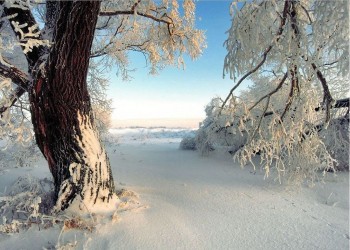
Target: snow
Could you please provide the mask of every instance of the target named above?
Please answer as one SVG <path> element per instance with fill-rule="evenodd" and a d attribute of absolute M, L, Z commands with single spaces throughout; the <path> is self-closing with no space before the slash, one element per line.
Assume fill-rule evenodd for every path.
<path fill-rule="evenodd" d="M 318 183 L 312 188 L 281 185 L 269 179 L 264 180 L 264 174 L 249 167 L 242 169 L 224 152 L 212 152 L 208 157 L 203 157 L 197 152 L 179 150 L 179 143 L 182 137 L 193 134 L 193 130 L 161 128 L 146 129 L 142 128 L 112 130 L 108 138 L 107 149 L 112 167 L 117 189 L 132 191 L 121 198 L 125 205 L 120 204 L 116 216 L 97 220 L 93 231 L 68 229 L 63 230 L 57 225 L 47 229 L 34 225 L 27 230 L 9 235 L 0 235 L 0 249 L 56 249 L 53 247 L 64 249 L 349 249 L 349 172 L 337 173 L 336 179 L 331 173 L 325 183 Z M 4 197 L 7 189 L 19 176 L 30 175 L 40 178 L 49 177 L 49 172 L 43 161 L 39 161 L 37 167 L 11 168 L 0 175 L 0 198 Z"/>
<path fill-rule="evenodd" d="M 91 169 L 83 171 L 94 173 L 90 175 L 88 174 L 83 175 L 82 167 L 82 163 L 71 163 L 69 169 L 72 179 L 67 179 L 62 183 L 59 191 L 57 204 L 63 204 L 61 200 L 66 200 L 67 196 L 71 195 L 73 186 L 72 183 L 85 183 L 82 192 L 84 198 L 82 200 L 80 195 L 76 196 L 68 208 L 70 214 L 81 214 L 82 207 L 92 213 L 102 213 L 114 211 L 117 207 L 119 200 L 117 196 L 110 197 L 110 190 L 108 186 L 110 179 L 110 170 L 108 167 L 108 158 L 105 149 L 100 146 L 100 142 L 96 130 L 93 129 L 93 125 L 78 112 L 78 119 L 80 123 L 80 127 L 81 135 L 76 135 L 75 139 L 79 144 L 79 148 L 84 150 L 83 154 L 79 153 L 75 154 L 77 158 L 82 157 L 85 163 L 84 168 L 88 167 Z M 89 190 L 94 190 L 96 186 L 99 186 L 97 195 Z M 108 199 L 109 206 L 101 201 L 105 199 Z M 93 170 L 99 166 L 97 171 L 93 171 Z M 57 211 L 61 211 L 60 207 Z"/>

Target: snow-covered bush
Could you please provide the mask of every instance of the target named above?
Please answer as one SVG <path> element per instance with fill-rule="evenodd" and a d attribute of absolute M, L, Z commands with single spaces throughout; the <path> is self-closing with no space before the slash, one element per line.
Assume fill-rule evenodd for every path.
<path fill-rule="evenodd" d="M 54 188 L 53 182 L 45 178 L 45 179 L 40 180 L 31 176 L 19 177 L 8 190 L 0 202 L 0 215 L 4 222 L 0 226 L 0 232 L 5 233 L 13 233 L 17 232 L 21 229 L 27 228 L 33 224 L 41 224 L 45 228 L 45 224 L 51 220 L 48 216 L 54 204 L 53 190 Z"/>
<path fill-rule="evenodd" d="M 196 145 L 196 147 L 202 155 L 208 155 L 210 151 L 213 151 L 214 149 L 213 145 L 212 144 L 209 139 L 208 135 L 205 130 L 199 129 L 197 132 L 195 139 Z"/>
<path fill-rule="evenodd" d="M 281 122 L 281 111 L 272 103 L 273 111 L 264 113 L 268 115 L 255 115 L 259 112 L 249 112 L 247 106 L 249 102 L 256 102 L 252 100 L 241 101 L 237 98 L 221 110 L 222 100 L 218 98 L 214 98 L 207 107 L 207 116 L 197 132 L 196 137 L 196 147 L 203 155 L 214 149 L 223 149 L 234 155 L 234 159 L 244 165 L 250 163 L 255 164 L 253 160 L 258 154 L 260 161 L 260 167 L 264 170 L 267 178 L 273 172 L 273 176 L 281 182 L 285 180 L 300 183 L 306 179 L 311 184 L 319 178 L 319 171 L 334 171 L 348 168 L 349 164 L 348 154 L 349 148 L 349 121 L 348 116 L 335 117 L 337 112 L 332 112 L 332 119 L 327 129 L 322 126 L 323 112 L 315 110 L 315 106 L 309 100 L 311 95 L 315 95 L 313 90 L 304 90 L 305 96 L 296 103 L 287 113 L 285 120 Z"/>
<path fill-rule="evenodd" d="M 230 112 L 223 111 L 220 113 L 222 101 L 220 98 L 213 98 L 209 104 L 205 107 L 206 116 L 205 120 L 201 124 L 197 132 L 195 137 L 196 147 L 202 154 L 207 155 L 211 151 L 215 149 L 222 149 L 232 153 L 232 152 L 236 152 L 239 148 L 243 146 L 246 141 L 246 131 L 240 131 L 229 123 L 230 117 Z"/>
<path fill-rule="evenodd" d="M 194 137 L 186 137 L 182 139 L 180 143 L 180 149 L 183 150 L 194 150 L 198 149 L 196 147 L 196 142 Z"/>

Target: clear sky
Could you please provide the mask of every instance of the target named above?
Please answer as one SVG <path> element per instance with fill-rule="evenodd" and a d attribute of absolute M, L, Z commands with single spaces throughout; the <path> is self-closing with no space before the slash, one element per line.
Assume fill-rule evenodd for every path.
<path fill-rule="evenodd" d="M 206 31 L 207 44 L 207 48 L 202 56 L 195 61 L 186 60 L 186 66 L 185 70 L 174 67 L 169 67 L 159 72 L 157 76 L 149 75 L 149 70 L 145 66 L 145 62 L 142 54 L 130 63 L 131 68 L 136 68 L 136 72 L 132 73 L 133 80 L 125 82 L 116 76 L 111 77 L 111 83 L 109 95 L 113 100 L 113 119 L 162 119 L 169 118 L 173 119 L 194 118 L 205 118 L 204 108 L 214 96 L 218 96 L 225 97 L 234 83 L 228 76 L 223 79 L 222 75 L 224 58 L 226 54 L 226 49 L 222 46 L 227 36 L 225 33 L 229 28 L 231 24 L 231 18 L 229 14 L 229 8 L 231 1 L 197 1 L 196 4 L 197 27 Z"/>

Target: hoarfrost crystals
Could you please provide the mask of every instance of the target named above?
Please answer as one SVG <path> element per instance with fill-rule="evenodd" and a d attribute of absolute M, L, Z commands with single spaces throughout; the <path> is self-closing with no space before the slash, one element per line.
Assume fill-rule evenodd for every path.
<path fill-rule="evenodd" d="M 271 168 L 277 171 L 277 178 L 280 182 L 284 176 L 291 180 L 302 182 L 305 178 L 312 183 L 317 179 L 317 170 L 335 170 L 338 159 L 343 158 L 343 147 L 349 148 L 348 135 L 339 134 L 332 143 L 327 143 L 337 129 L 334 125 L 327 129 L 327 124 L 331 121 L 326 117 L 332 116 L 331 124 L 343 123 L 343 127 L 349 126 L 348 115 L 344 108 L 337 111 L 329 111 L 328 107 L 336 102 L 331 97 L 339 99 L 348 97 L 349 86 L 345 84 L 349 78 L 349 7 L 347 1 L 313 1 L 255 1 L 245 2 L 242 8 L 235 0 L 231 7 L 232 25 L 228 32 L 228 38 L 225 42 L 227 53 L 224 63 L 224 74 L 235 80 L 239 79 L 225 100 L 215 99 L 207 106 L 207 117 L 197 135 L 198 148 L 208 149 L 208 144 L 212 147 L 226 147 L 243 166 L 250 162 L 254 164 L 253 157 L 259 154 L 267 178 L 272 173 Z M 246 79 L 252 80 L 253 85 L 238 97 L 234 96 L 236 88 Z M 231 127 L 239 129 L 239 134 L 229 132 Z M 338 154 L 331 152 L 336 145 Z M 344 162 L 348 169 L 349 162 Z"/>

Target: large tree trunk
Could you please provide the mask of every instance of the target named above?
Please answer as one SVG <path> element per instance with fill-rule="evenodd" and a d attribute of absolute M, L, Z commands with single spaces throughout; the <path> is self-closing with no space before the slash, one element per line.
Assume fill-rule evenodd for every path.
<path fill-rule="evenodd" d="M 91 46 L 100 5 L 100 1 L 61 1 L 59 5 L 59 10 L 53 34 L 53 44 L 44 70 L 38 70 L 38 74 L 34 78 L 35 83 L 29 94 L 31 105 L 32 120 L 34 127 L 37 144 L 47 160 L 54 179 L 56 199 L 56 212 L 67 208 L 80 206 L 80 209 L 87 209 L 91 211 L 101 208 L 100 204 L 112 206 L 115 197 L 114 190 L 114 184 L 109 161 L 105 150 L 101 144 L 98 133 L 96 129 L 86 82 Z"/>

